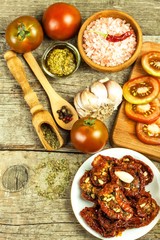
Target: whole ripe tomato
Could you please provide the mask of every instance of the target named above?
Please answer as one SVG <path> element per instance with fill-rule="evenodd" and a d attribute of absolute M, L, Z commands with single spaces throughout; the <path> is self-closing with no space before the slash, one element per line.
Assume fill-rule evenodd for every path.
<path fill-rule="evenodd" d="M 145 104 L 152 101 L 158 95 L 160 87 L 158 79 L 148 75 L 149 76 L 141 76 L 130 80 L 126 82 L 123 86 L 123 95 L 125 99 L 129 102 L 133 104 Z"/>
<path fill-rule="evenodd" d="M 152 51 L 147 53 L 143 55 L 142 54 L 141 61 L 142 66 L 147 73 L 154 76 L 159 77 L 160 77 L 160 52 L 156 51 Z"/>
<path fill-rule="evenodd" d="M 23 53 L 31 51 L 35 49 L 40 45 L 43 40 L 43 36 L 44 36 L 42 27 L 40 23 L 39 23 L 37 19 L 31 16 L 22 16 L 17 18 L 9 24 L 6 30 L 5 36 L 6 40 L 11 49 L 18 53 Z"/>
<path fill-rule="evenodd" d="M 67 3 L 59 2 L 61 3 L 56 3 L 49 6 L 46 10 L 43 15 L 42 22 L 44 30 L 47 36 L 55 40 L 67 40 L 75 36 L 77 33 L 80 27 L 81 23 L 81 15 L 78 9 L 72 5 Z"/>
<path fill-rule="evenodd" d="M 101 121 L 97 119 L 85 117 L 84 118 L 78 119 L 74 124 L 71 130 L 70 134 L 72 143 L 75 148 L 83 152 L 83 153 L 87 153 L 91 154 L 99 151 L 104 147 L 108 140 L 108 130 L 104 123 Z"/>

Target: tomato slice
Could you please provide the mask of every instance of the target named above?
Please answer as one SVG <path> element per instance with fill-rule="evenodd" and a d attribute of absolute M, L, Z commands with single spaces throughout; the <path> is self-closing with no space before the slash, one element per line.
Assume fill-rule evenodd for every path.
<path fill-rule="evenodd" d="M 128 102 L 125 103 L 125 112 L 128 118 L 132 119 L 133 120 L 138 122 L 145 123 L 149 124 L 155 121 L 159 118 L 160 112 L 159 103 L 160 105 L 158 98 L 157 98 L 152 101 L 148 103 L 144 104 L 132 104 Z"/>
<path fill-rule="evenodd" d="M 158 120 L 151 124 L 147 124 L 139 123 L 136 124 L 136 134 L 139 140 L 144 143 L 149 144 L 156 145 L 160 145 L 160 118 L 159 116 Z"/>
<path fill-rule="evenodd" d="M 160 88 L 158 79 L 155 78 L 150 76 L 141 76 L 136 78 L 135 78 L 128 81 L 123 85 L 123 95 L 125 99 L 129 102 L 133 104 L 145 104 L 152 101 L 158 94 Z"/>
<path fill-rule="evenodd" d="M 147 73 L 154 76 L 159 77 L 160 77 L 160 52 L 156 51 L 152 51 L 147 53 L 143 55 L 142 54 L 141 61 L 142 66 Z"/>

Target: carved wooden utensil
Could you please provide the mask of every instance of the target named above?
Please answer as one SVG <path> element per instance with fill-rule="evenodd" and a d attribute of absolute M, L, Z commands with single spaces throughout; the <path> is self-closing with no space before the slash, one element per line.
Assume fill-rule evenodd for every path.
<path fill-rule="evenodd" d="M 49 98 L 51 106 L 52 112 L 57 123 L 60 127 L 66 130 L 71 130 L 72 126 L 73 126 L 74 122 L 78 120 L 78 115 L 74 107 L 67 101 L 58 94 L 57 93 L 52 87 L 48 81 L 44 74 L 33 55 L 31 52 L 28 52 L 23 55 L 25 59 L 29 65 L 35 75 L 43 87 L 47 94 Z M 59 114 L 56 112 L 59 110 L 63 107 L 64 106 L 71 112 L 72 116 L 72 120 L 67 123 L 66 124 L 63 120 L 59 119 Z"/>
<path fill-rule="evenodd" d="M 32 123 L 37 133 L 39 138 L 45 149 L 51 151 L 51 150 L 55 150 L 59 148 L 63 145 L 63 139 L 60 134 L 58 130 L 58 128 L 53 119 L 50 113 L 46 110 L 45 111 L 42 105 L 41 105 L 35 92 L 33 91 L 28 82 L 25 71 L 23 65 L 21 61 L 13 51 L 7 51 L 4 55 L 5 60 L 7 61 L 7 65 L 10 71 L 14 77 L 20 85 L 24 93 L 24 98 L 28 105 L 29 105 L 31 114 L 32 114 Z"/>

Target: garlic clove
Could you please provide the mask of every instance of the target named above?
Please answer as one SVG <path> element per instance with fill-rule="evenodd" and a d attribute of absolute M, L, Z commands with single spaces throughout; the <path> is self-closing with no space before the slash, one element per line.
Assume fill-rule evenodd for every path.
<path fill-rule="evenodd" d="M 106 88 L 108 93 L 108 98 L 114 103 L 115 107 L 114 109 L 116 109 L 118 106 L 122 101 L 123 96 L 123 92 L 121 86 L 116 81 L 110 80 L 104 81 L 105 79 L 104 80 L 100 80 Z"/>
<path fill-rule="evenodd" d="M 84 110 L 80 108 L 76 108 L 77 111 L 80 118 L 90 116 L 90 112 L 88 111 L 84 111 Z"/>
<path fill-rule="evenodd" d="M 121 180 L 126 183 L 131 183 L 134 179 L 134 177 L 130 174 L 128 172 L 122 171 L 115 171 L 115 175 Z"/>
<path fill-rule="evenodd" d="M 86 88 L 85 90 L 81 92 L 81 97 L 80 95 L 81 101 L 81 102 L 83 106 L 84 109 L 87 110 L 93 111 L 99 107 L 98 103 L 98 99 L 97 98 L 94 94 L 89 91 L 89 88 Z"/>
<path fill-rule="evenodd" d="M 106 77 L 104 78 L 99 80 L 100 83 L 104 83 L 108 81 L 110 81 L 108 77 Z"/>
<path fill-rule="evenodd" d="M 85 110 L 85 109 L 81 101 L 81 93 L 83 92 L 78 92 L 74 98 L 74 103 L 75 107 L 80 108 L 84 110 Z"/>
<path fill-rule="evenodd" d="M 107 104 L 108 94 L 107 95 L 107 90 L 103 83 L 101 83 L 98 81 L 96 82 L 95 82 L 90 86 L 90 90 L 98 99 L 98 103 L 99 105 L 106 104 Z"/>
<path fill-rule="evenodd" d="M 74 105 L 78 114 L 80 118 L 88 116 L 90 113 L 84 109 L 83 110 L 83 106 L 80 99 L 80 93 L 81 95 L 80 91 L 79 94 L 78 92 L 74 98 Z"/>

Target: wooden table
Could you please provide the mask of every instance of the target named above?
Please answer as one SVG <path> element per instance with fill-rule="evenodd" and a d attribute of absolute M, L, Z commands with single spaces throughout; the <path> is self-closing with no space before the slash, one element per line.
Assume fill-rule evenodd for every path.
<path fill-rule="evenodd" d="M 35 132 L 31 122 L 31 115 L 25 101 L 24 102 L 22 91 L 18 83 L 14 80 L 7 67 L 3 55 L 9 48 L 5 41 L 5 30 L 8 24 L 17 17 L 23 15 L 31 15 L 36 17 L 41 20 L 43 12 L 49 5 L 56 1 L 9 0 L 5 1 L 0 0 L 1 4 L 0 11 L 0 59 L 0 149 L 0 236 L 1 240 L 27 240 L 31 239 L 48 240 L 54 239 L 65 240 L 92 240 L 97 238 L 90 235 L 77 221 L 73 213 L 70 200 L 70 192 L 72 180 L 80 165 L 87 159 L 88 155 L 77 152 L 72 146 L 69 141 L 69 132 L 61 131 L 66 140 L 64 147 L 54 152 L 48 152 L 44 150 Z M 160 1 L 154 0 L 150 1 L 146 0 L 110 0 L 106 1 L 102 0 L 74 1 L 65 1 L 74 4 L 80 11 L 82 15 L 83 21 L 93 13 L 106 9 L 116 9 L 124 11 L 133 16 L 138 22 L 142 29 L 144 37 L 144 41 L 160 42 L 160 28 L 159 23 Z M 93 82 L 106 76 L 117 81 L 122 85 L 128 78 L 132 67 L 117 73 L 101 73 L 94 70 L 89 67 L 82 61 L 79 70 L 69 78 L 60 80 L 48 78 L 55 90 L 63 97 L 72 103 L 75 94 Z M 43 172 L 45 164 L 56 162 L 58 164 L 64 159 L 64 167 L 69 173 L 66 184 L 62 183 L 65 186 L 63 194 L 57 196 L 50 194 L 44 194 L 45 184 L 45 172 Z M 43 89 L 23 59 L 22 59 L 30 83 L 37 94 L 40 101 L 47 110 L 51 111 L 47 96 Z M 151 231 L 139 239 L 143 240 L 156 240 L 160 239 L 160 221 Z M 40 47 L 32 52 L 39 63 L 44 50 L 53 42 L 46 37 Z M 105 122 L 111 134 L 117 112 L 115 111 L 113 115 Z M 153 162 L 160 170 L 160 163 L 153 161 Z M 76 45 L 76 39 L 71 39 L 70 42 Z M 106 146 L 106 148 L 111 147 L 110 142 Z"/>

